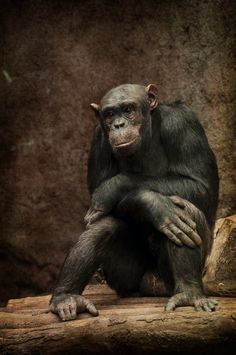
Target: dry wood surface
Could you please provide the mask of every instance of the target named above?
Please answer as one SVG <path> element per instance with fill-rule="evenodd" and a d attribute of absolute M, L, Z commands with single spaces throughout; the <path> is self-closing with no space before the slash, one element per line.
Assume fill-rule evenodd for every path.
<path fill-rule="evenodd" d="M 192 307 L 177 308 L 174 312 L 166 313 L 163 308 L 168 298 L 148 297 L 140 297 L 120 298 L 105 285 L 89 285 L 84 294 L 94 302 L 99 311 L 99 317 L 92 317 L 87 314 L 80 314 L 75 321 L 61 322 L 56 315 L 48 312 L 48 303 L 50 296 L 32 297 L 10 300 L 6 308 L 0 309 L 0 353 L 5 354 L 121 354 L 125 353 L 134 354 L 154 354 L 169 351 L 191 351 L 191 353 L 211 353 L 211 349 L 215 353 L 231 353 L 232 347 L 236 345 L 236 298 L 230 297 L 217 297 L 219 304 L 216 311 L 211 313 L 203 312 L 195 312 Z"/>

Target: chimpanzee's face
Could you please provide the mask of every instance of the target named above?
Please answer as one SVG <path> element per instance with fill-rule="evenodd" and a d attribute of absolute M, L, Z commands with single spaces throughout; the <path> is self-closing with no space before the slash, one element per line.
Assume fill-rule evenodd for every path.
<path fill-rule="evenodd" d="M 143 118 L 141 110 L 137 103 L 129 100 L 124 100 L 114 105 L 107 105 L 103 106 L 101 113 L 103 126 L 108 138 L 114 152 L 118 151 L 122 152 L 131 152 L 135 151 L 138 147 L 141 141 L 141 135 L 140 130 L 143 123 Z"/>
<path fill-rule="evenodd" d="M 149 92 L 149 88 L 139 85 L 125 84 L 111 90 L 102 98 L 100 105 L 91 104 L 92 108 L 99 114 L 101 125 L 114 153 L 120 156 L 124 154 L 127 155 L 135 153 L 139 148 L 143 140 L 148 137 L 147 130 L 151 130 L 151 117 L 150 112 L 152 108 L 151 105 L 153 102 L 152 93 Z"/>
<path fill-rule="evenodd" d="M 145 119 L 143 111 L 143 101 L 146 101 L 148 107 L 147 95 L 143 87 L 131 85 L 133 86 L 124 86 L 113 89 L 101 100 L 101 109 L 100 113 L 103 127 L 114 153 L 125 154 L 130 154 L 135 152 L 140 146 L 142 138 L 142 127 L 145 123 Z"/>

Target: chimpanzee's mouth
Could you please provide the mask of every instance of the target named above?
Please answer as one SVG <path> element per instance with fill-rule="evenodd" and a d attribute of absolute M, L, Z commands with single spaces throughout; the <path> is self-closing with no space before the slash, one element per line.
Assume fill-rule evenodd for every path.
<path fill-rule="evenodd" d="M 138 136 L 136 137 L 130 141 L 115 145 L 115 148 L 120 148 L 127 147 L 133 144 L 138 138 Z"/>

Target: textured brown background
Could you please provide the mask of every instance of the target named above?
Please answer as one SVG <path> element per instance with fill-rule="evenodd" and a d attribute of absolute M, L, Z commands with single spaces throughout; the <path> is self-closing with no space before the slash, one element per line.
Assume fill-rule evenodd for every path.
<path fill-rule="evenodd" d="M 6 1 L 1 1 L 0 16 L 0 68 L 0 130 L 1 195 L 0 200 L 1 217 L 0 266 L 0 293 L 3 299 L 41 292 L 50 291 L 54 284 L 58 268 L 68 250 L 83 229 L 83 217 L 89 202 L 86 184 L 86 159 L 95 119 L 89 109 L 89 102 L 98 100 L 110 88 L 125 82 L 143 84 L 154 83 L 158 84 L 160 101 L 185 100 L 199 115 L 218 160 L 221 182 L 219 216 L 229 215 L 236 210 L 235 172 L 233 164 L 235 113 L 236 115 L 235 90 L 236 77 L 235 66 L 235 1 L 170 1 L 29 1 Z"/>

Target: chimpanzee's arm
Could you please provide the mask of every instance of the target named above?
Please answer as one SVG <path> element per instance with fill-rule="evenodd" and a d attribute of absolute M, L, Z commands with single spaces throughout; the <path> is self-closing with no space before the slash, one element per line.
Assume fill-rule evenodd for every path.
<path fill-rule="evenodd" d="M 175 194 L 191 202 L 203 211 L 210 225 L 213 219 L 214 221 L 217 206 L 218 196 L 218 189 L 219 187 L 217 166 L 215 157 L 209 145 L 204 130 L 193 111 L 185 105 L 180 103 L 169 105 L 161 105 L 159 109 L 162 120 L 161 127 L 161 140 L 169 161 L 169 176 L 161 179 L 157 182 L 157 191 L 165 195 Z M 155 183 L 153 186 L 155 190 Z"/>

